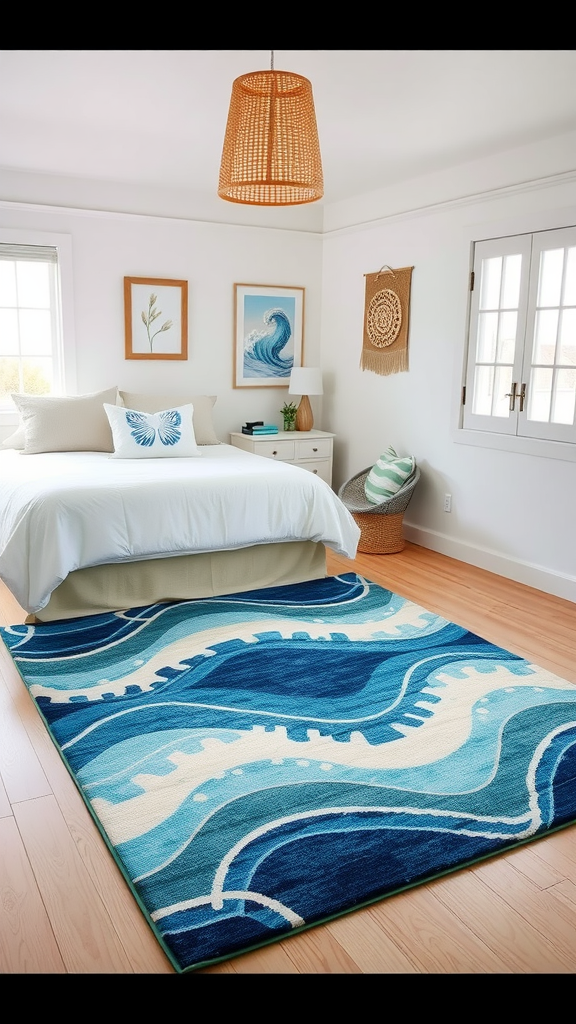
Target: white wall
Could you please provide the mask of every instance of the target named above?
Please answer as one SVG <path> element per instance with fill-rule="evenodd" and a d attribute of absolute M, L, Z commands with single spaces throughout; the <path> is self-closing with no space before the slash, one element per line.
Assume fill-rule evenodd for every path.
<path fill-rule="evenodd" d="M 325 231 L 322 314 L 322 363 L 326 384 L 322 425 L 337 434 L 334 487 L 373 462 L 390 443 L 401 454 L 414 454 L 423 474 L 405 517 L 405 533 L 413 541 L 576 602 L 576 463 L 457 443 L 455 425 L 461 389 L 470 264 L 470 238 L 576 224 L 576 175 L 571 180 L 511 189 L 421 209 L 359 225 Z M 377 272 L 384 264 L 394 267 L 413 266 L 409 338 L 409 371 L 385 377 L 360 369 L 364 306 L 365 273 Z M 452 513 L 443 512 L 443 497 L 452 494 Z M 355 221 L 350 205 L 345 212 L 348 223 Z M 365 217 L 365 203 L 356 213 Z M 420 206 L 414 190 L 414 208 Z"/>
<path fill-rule="evenodd" d="M 282 426 L 281 407 L 288 398 L 287 388 L 233 388 L 233 283 L 304 286 L 305 292 L 304 357 L 308 365 L 317 365 L 320 351 L 321 241 L 320 233 L 200 222 L 180 219 L 73 210 L 41 209 L 2 202 L 0 206 L 0 227 L 70 234 L 72 243 L 77 389 L 79 394 L 117 385 L 124 390 L 203 393 L 218 395 L 214 416 L 218 436 L 227 442 L 229 430 L 238 430 L 246 419 L 264 419 Z M 125 360 L 123 276 L 140 276 L 188 280 L 189 294 L 189 324 L 188 361 Z M 2 438 L 14 428 L 5 427 Z"/>
<path fill-rule="evenodd" d="M 305 286 L 305 363 L 324 366 L 325 398 L 312 400 L 317 426 L 336 432 L 334 486 L 374 461 L 388 444 L 416 456 L 423 476 L 406 515 L 406 534 L 417 542 L 576 602 L 576 463 L 456 443 L 454 426 L 461 381 L 471 237 L 480 234 L 538 230 L 576 222 L 575 134 L 472 165 L 323 209 L 324 233 L 315 229 L 316 221 L 257 217 L 249 224 L 214 222 L 188 213 L 168 195 L 152 215 L 156 196 L 126 198 L 126 190 L 112 188 L 93 200 L 76 182 L 26 178 L 0 190 L 0 227 L 69 233 L 72 243 L 78 392 L 94 390 L 115 383 L 128 390 L 179 389 L 218 394 L 215 427 L 223 440 L 247 418 L 261 418 L 281 424 L 279 409 L 288 396 L 285 389 L 233 389 L 233 282 Z M 123 276 L 175 277 L 190 282 L 189 357 L 186 363 L 124 360 Z M 385 377 L 360 370 L 365 274 L 384 266 L 413 266 L 408 372 Z M 443 513 L 443 493 L 452 493 L 453 512 Z"/>

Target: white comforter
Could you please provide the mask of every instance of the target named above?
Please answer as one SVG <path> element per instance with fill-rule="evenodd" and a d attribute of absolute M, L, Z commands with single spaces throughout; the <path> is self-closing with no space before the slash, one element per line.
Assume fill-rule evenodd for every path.
<path fill-rule="evenodd" d="M 360 533 L 352 517 L 326 482 L 302 468 L 266 459 L 224 444 L 201 447 L 201 457 L 189 458 L 121 460 L 104 453 L 69 452 L 26 455 L 12 449 L 0 453 L 0 576 L 23 608 L 31 614 L 45 607 L 53 590 L 73 570 L 98 564 L 238 548 L 277 541 L 318 540 L 342 555 L 354 558 Z"/>

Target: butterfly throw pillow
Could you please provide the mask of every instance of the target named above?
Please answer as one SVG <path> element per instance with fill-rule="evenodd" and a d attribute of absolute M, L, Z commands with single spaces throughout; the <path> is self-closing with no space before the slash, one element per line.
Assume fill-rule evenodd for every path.
<path fill-rule="evenodd" d="M 196 443 L 193 425 L 193 405 L 189 404 L 155 413 L 147 413 L 122 407 L 104 404 L 112 432 L 114 447 L 113 457 L 126 459 L 147 458 L 195 457 L 202 455 Z"/>

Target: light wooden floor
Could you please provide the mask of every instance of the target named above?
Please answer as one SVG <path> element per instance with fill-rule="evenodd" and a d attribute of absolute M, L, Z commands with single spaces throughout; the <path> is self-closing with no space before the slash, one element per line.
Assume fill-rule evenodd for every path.
<path fill-rule="evenodd" d="M 4 646 L 0 641 L 0 972 L 4 974 L 174 973 L 132 897 L 48 735 Z M 524 847 L 403 893 L 302 934 L 196 973 L 259 974 L 337 974 L 576 973 L 576 825 Z M 353 562 L 329 554 L 328 572 L 355 571 L 576 683 L 576 604 L 561 600 L 409 543 L 401 554 L 381 556 L 360 555 Z M 24 613 L 0 583 L 0 624 L 23 622 Z"/>

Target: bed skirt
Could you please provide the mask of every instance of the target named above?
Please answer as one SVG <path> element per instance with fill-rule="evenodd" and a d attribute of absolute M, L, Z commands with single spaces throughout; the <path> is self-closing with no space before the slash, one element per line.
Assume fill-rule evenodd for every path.
<path fill-rule="evenodd" d="M 54 590 L 47 605 L 39 612 L 26 618 L 26 623 L 45 622 L 149 605 L 157 602 L 209 597 L 320 578 L 326 576 L 326 550 L 324 544 L 311 541 L 292 542 L 258 545 L 241 549 L 94 566 L 74 571 Z"/>

